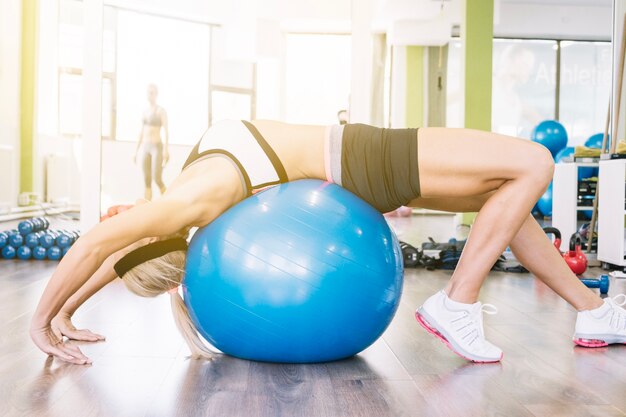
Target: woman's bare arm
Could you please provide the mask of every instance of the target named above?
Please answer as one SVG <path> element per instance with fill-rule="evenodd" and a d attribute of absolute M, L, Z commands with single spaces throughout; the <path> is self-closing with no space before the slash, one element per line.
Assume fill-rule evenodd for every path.
<path fill-rule="evenodd" d="M 193 224 L 198 216 L 197 206 L 183 199 L 179 200 L 164 198 L 157 201 L 138 206 L 97 225 L 90 231 L 79 239 L 59 264 L 45 289 L 31 322 L 31 338 L 42 351 L 73 363 L 81 364 L 90 363 L 77 347 L 64 345 L 51 329 L 51 322 L 65 304 L 96 272 L 110 255 L 146 237 L 167 235 Z"/>

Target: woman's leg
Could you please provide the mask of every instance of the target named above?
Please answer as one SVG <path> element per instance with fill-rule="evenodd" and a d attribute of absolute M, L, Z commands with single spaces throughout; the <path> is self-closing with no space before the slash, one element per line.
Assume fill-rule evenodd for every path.
<path fill-rule="evenodd" d="M 142 149 L 143 156 L 142 167 L 144 178 L 144 185 L 145 189 L 144 192 L 144 196 L 145 200 L 151 200 L 152 196 L 152 159 L 150 150 L 145 147 L 148 146 L 144 144 L 144 149 Z"/>
<path fill-rule="evenodd" d="M 603 301 L 598 295 L 586 288 L 569 268 L 535 219 L 529 214 L 522 226 L 510 243 L 511 250 L 518 260 L 534 275 L 567 301 L 579 311 L 594 309 L 602 305 Z M 456 212 L 479 212 L 492 193 L 466 198 L 418 198 L 411 202 L 411 206 L 437 210 Z"/>
<path fill-rule="evenodd" d="M 530 141 L 469 129 L 425 128 L 419 130 L 418 145 L 418 159 L 421 193 L 422 198 L 457 197 L 468 197 L 490 193 L 478 214 L 466 245 L 446 292 L 450 299 L 462 303 L 470 304 L 476 302 L 480 288 L 492 266 L 526 221 L 534 204 L 545 191 L 551 180 L 554 168 L 552 156 L 546 148 Z"/>
<path fill-rule="evenodd" d="M 153 176 L 155 182 L 159 188 L 161 195 L 163 195 L 166 190 L 166 187 L 162 179 L 163 157 L 163 147 L 160 143 L 156 148 L 153 157 Z"/>

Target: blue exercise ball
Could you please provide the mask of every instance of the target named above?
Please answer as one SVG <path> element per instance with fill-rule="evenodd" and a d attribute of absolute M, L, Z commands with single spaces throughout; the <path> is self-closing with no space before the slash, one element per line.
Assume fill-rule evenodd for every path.
<path fill-rule="evenodd" d="M 189 246 L 183 288 L 184 298 L 192 319 L 202 336 L 222 352 L 240 358 L 260 361 L 290 363 L 311 363 L 337 360 L 355 355 L 373 343 L 389 325 L 399 305 L 403 280 L 402 254 L 397 238 L 380 213 L 355 195 L 337 185 L 317 180 L 301 180 L 276 186 L 250 197 L 229 209 L 210 224 L 195 233 Z"/>
<path fill-rule="evenodd" d="M 537 206 L 542 214 L 547 217 L 552 216 L 552 207 L 553 197 L 552 182 L 547 189 L 537 202 Z"/>
<path fill-rule="evenodd" d="M 598 133 L 589 137 L 586 141 L 584 145 L 587 147 L 601 149 L 604 135 L 603 133 Z M 609 143 L 610 139 L 610 135 L 608 135 L 607 138 L 607 146 Z"/>
<path fill-rule="evenodd" d="M 553 158 L 567 145 L 568 138 L 567 133 L 563 125 L 557 121 L 553 120 L 547 120 L 538 124 L 533 131 L 531 135 L 532 140 L 543 145 L 550 150 Z"/>
<path fill-rule="evenodd" d="M 597 176 L 597 168 L 589 167 L 578 167 L 578 180 L 581 180 L 592 177 Z M 564 147 L 555 157 L 555 162 L 558 163 L 567 157 L 573 155 L 575 151 L 575 147 Z"/>

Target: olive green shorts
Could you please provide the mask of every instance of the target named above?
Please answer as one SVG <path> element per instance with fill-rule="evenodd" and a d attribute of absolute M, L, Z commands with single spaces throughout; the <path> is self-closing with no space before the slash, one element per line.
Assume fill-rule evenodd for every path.
<path fill-rule="evenodd" d="M 383 213 L 392 211 L 401 206 L 406 205 L 412 200 L 420 196 L 420 188 L 418 164 L 418 150 L 417 145 L 418 129 L 385 129 L 362 124 L 333 125 L 327 129 L 326 142 L 326 174 L 329 180 L 352 192 Z"/>

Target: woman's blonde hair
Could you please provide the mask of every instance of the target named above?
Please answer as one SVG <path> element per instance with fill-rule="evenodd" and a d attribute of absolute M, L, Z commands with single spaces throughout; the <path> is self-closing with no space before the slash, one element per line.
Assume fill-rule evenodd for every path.
<path fill-rule="evenodd" d="M 143 263 L 133 268 L 124 274 L 123 281 L 130 291 L 142 297 L 155 297 L 169 291 L 172 311 L 176 325 L 191 351 L 193 358 L 211 359 L 216 353 L 207 347 L 200 337 L 196 328 L 192 321 L 187 308 L 177 289 L 181 284 L 184 274 L 186 252 L 181 250 L 168 253 L 159 257 Z"/>

